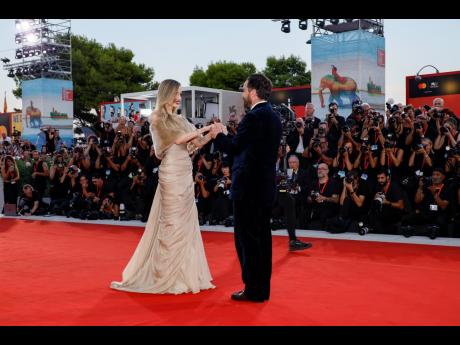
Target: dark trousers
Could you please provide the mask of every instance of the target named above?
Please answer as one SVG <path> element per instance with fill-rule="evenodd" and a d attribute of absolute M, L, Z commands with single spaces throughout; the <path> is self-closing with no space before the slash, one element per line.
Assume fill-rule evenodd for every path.
<path fill-rule="evenodd" d="M 267 206 L 257 201 L 242 199 L 244 200 L 234 200 L 234 234 L 235 244 L 242 271 L 242 278 L 245 285 L 245 292 L 250 299 L 259 299 L 257 300 L 269 299 L 270 291 L 270 282 L 272 267 L 272 241 L 270 223 L 271 205 Z"/>
<path fill-rule="evenodd" d="M 296 240 L 296 231 L 297 216 L 296 218 L 297 212 L 300 207 L 299 203 L 296 200 L 295 196 L 289 193 L 285 192 L 279 192 L 277 195 L 277 200 L 274 208 L 272 212 L 274 218 L 278 218 L 280 215 L 284 215 L 284 223 L 288 232 L 289 238 L 291 240 Z"/>

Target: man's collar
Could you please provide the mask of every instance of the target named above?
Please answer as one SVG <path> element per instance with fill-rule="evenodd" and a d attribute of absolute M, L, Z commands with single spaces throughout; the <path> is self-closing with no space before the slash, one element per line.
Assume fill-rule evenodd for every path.
<path fill-rule="evenodd" d="M 263 101 L 260 101 L 253 105 L 250 110 L 253 110 L 256 106 L 260 104 L 268 102 L 265 100 L 261 100 Z"/>

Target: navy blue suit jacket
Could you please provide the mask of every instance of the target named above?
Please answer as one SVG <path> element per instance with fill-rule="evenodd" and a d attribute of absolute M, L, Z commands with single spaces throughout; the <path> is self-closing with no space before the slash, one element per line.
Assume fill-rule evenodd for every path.
<path fill-rule="evenodd" d="M 219 133 L 214 142 L 218 149 L 234 157 L 232 169 L 232 179 L 231 196 L 233 200 L 253 200 L 264 205 L 273 204 L 275 199 L 276 185 L 276 164 L 279 146 L 281 139 L 282 128 L 279 116 L 272 108 L 271 104 L 267 102 L 258 104 L 244 116 L 238 127 L 236 136 L 232 138 Z"/>

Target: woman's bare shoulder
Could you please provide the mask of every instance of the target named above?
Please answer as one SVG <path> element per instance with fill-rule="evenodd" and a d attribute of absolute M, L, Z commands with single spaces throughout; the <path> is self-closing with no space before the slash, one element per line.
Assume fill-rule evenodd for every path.
<path fill-rule="evenodd" d="M 154 110 L 151 114 L 150 119 L 151 124 L 155 124 L 158 123 L 159 118 L 159 114 L 158 110 Z"/>

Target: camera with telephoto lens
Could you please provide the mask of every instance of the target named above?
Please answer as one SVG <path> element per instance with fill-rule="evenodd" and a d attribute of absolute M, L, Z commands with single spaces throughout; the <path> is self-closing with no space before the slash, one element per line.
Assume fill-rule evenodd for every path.
<path fill-rule="evenodd" d="M 433 108 L 432 111 L 432 117 L 436 119 L 439 118 L 441 119 L 445 117 L 445 114 L 443 110 L 438 110 L 437 108 Z"/>
<path fill-rule="evenodd" d="M 375 211 L 381 212 L 383 207 L 383 204 L 386 198 L 385 193 L 381 192 L 377 192 L 371 204 L 371 208 Z"/>
<path fill-rule="evenodd" d="M 370 232 L 370 231 L 369 227 L 365 226 L 366 225 L 362 222 L 358 222 L 358 231 L 359 235 L 363 236 Z"/>
<path fill-rule="evenodd" d="M 429 187 L 433 185 L 433 181 L 431 176 L 421 176 L 420 179 L 422 180 L 424 188 L 425 187 Z"/>
<path fill-rule="evenodd" d="M 305 121 L 305 128 L 309 128 L 307 129 L 312 130 L 314 129 L 314 120 L 313 122 L 312 118 L 307 118 Z"/>
<path fill-rule="evenodd" d="M 71 174 L 75 174 L 80 173 L 81 170 L 77 167 L 79 166 L 73 165 L 69 167 L 69 169 L 71 173 Z"/>
<path fill-rule="evenodd" d="M 117 131 L 116 138 L 116 139 L 119 143 L 123 142 L 123 135 L 121 131 Z"/>
<path fill-rule="evenodd" d="M 312 141 L 312 147 L 314 148 L 319 146 L 321 142 L 319 138 L 313 138 Z"/>
<path fill-rule="evenodd" d="M 352 109 L 353 113 L 358 114 L 363 114 L 364 112 L 364 110 L 362 106 L 360 105 L 355 105 L 357 106 L 353 106 Z"/>
<path fill-rule="evenodd" d="M 422 129 L 422 124 L 420 122 L 416 122 L 414 125 L 414 128 L 417 130 Z"/>
<path fill-rule="evenodd" d="M 395 147 L 395 143 L 393 141 L 387 140 L 384 143 L 384 148 L 393 148 Z"/>
<path fill-rule="evenodd" d="M 341 128 L 344 133 L 346 133 L 350 132 L 350 127 L 347 125 L 346 125 Z"/>
<path fill-rule="evenodd" d="M 440 131 L 442 134 L 446 134 L 449 133 L 449 128 L 445 126 L 442 126 L 440 129 Z"/>
<path fill-rule="evenodd" d="M 344 179 L 346 183 L 350 184 L 353 183 L 354 179 L 354 175 L 350 172 L 348 172 L 345 177 L 345 179 Z"/>
<path fill-rule="evenodd" d="M 135 147 L 131 147 L 129 150 L 129 155 L 134 159 L 136 159 L 137 148 Z"/>
<path fill-rule="evenodd" d="M 319 136 L 325 135 L 325 128 L 323 127 L 319 127 L 318 131 L 318 135 L 321 135 Z"/>
<path fill-rule="evenodd" d="M 225 186 L 226 178 L 224 177 L 222 178 L 217 181 L 217 185 L 218 189 L 223 189 L 221 190 L 225 189 Z"/>
<path fill-rule="evenodd" d="M 347 151 L 346 148 L 342 147 L 340 148 L 339 149 L 339 153 L 342 154 L 343 154 Z"/>
<path fill-rule="evenodd" d="M 360 151 L 363 153 L 367 153 L 369 150 L 369 146 L 368 146 L 364 144 L 360 147 Z"/>
<path fill-rule="evenodd" d="M 295 127 L 299 129 L 302 128 L 304 128 L 304 126 L 301 122 L 297 121 L 295 124 Z"/>
<path fill-rule="evenodd" d="M 380 122 L 379 116 L 373 116 L 372 119 L 372 125 L 375 127 L 379 126 Z"/>
<path fill-rule="evenodd" d="M 313 200 L 316 200 L 320 195 L 319 191 L 311 191 L 310 195 Z"/>
<path fill-rule="evenodd" d="M 396 123 L 396 118 L 394 117 L 390 117 L 388 121 L 390 122 L 388 123 L 392 126 L 395 126 L 397 122 Z"/>

